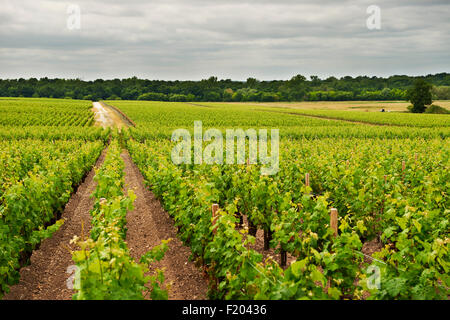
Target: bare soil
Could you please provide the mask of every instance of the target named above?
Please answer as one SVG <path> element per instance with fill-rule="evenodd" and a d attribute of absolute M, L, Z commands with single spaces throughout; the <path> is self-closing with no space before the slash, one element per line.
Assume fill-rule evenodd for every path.
<path fill-rule="evenodd" d="M 132 256 L 137 262 L 141 256 L 155 246 L 161 244 L 161 240 L 172 238 L 164 259 L 151 265 L 151 272 L 157 268 L 164 270 L 165 276 L 169 291 L 169 299 L 176 300 L 202 300 L 207 299 L 208 279 L 203 276 L 201 271 L 189 260 L 190 250 L 177 238 L 176 229 L 171 218 L 162 208 L 159 202 L 151 192 L 145 187 L 143 177 L 131 159 L 128 153 L 124 150 L 122 157 L 125 163 L 125 176 L 126 190 L 132 188 L 137 196 L 134 210 L 127 214 L 127 236 L 126 240 Z M 50 238 L 43 241 L 40 247 L 32 253 L 30 265 L 21 269 L 20 274 L 20 283 L 11 287 L 11 292 L 4 296 L 4 300 L 71 300 L 75 291 L 67 287 L 73 272 L 67 272 L 73 264 L 70 250 L 77 250 L 76 246 L 69 243 L 75 235 L 79 236 L 83 233 L 85 237 L 89 236 L 91 217 L 89 213 L 93 206 L 95 200 L 90 197 L 96 186 L 93 178 L 96 173 L 92 170 L 67 204 L 61 218 L 65 220 L 64 225 Z M 96 164 L 97 168 L 103 163 L 106 151 L 105 149 Z"/>
<path fill-rule="evenodd" d="M 361 252 L 368 256 L 372 256 L 375 252 L 381 251 L 383 248 L 383 244 L 380 242 L 379 242 L 377 238 L 373 239 L 373 240 L 365 242 L 362 247 Z M 364 258 L 364 262 L 368 263 L 372 263 L 373 262 L 372 259 L 369 258 L 365 256 Z"/>
<path fill-rule="evenodd" d="M 104 127 L 102 128 L 112 127 L 114 124 L 113 120 L 112 120 L 109 112 L 98 102 L 93 102 L 93 106 L 92 110 L 94 114 L 95 124 L 95 126 Z"/>
<path fill-rule="evenodd" d="M 111 127 L 115 127 L 119 129 L 119 132 L 123 128 L 132 125 L 125 117 L 114 108 L 104 103 L 100 102 L 93 102 L 93 106 L 92 110 L 95 115 L 95 125 L 100 126 L 104 128 Z"/>
<path fill-rule="evenodd" d="M 136 126 L 132 119 L 129 118 L 126 114 L 116 107 L 112 105 L 108 104 L 104 102 L 100 102 L 100 103 L 104 108 L 112 113 L 112 115 L 111 115 L 115 120 L 116 125 L 119 124 L 119 128 L 125 127 L 127 126 L 129 127 Z M 118 116 L 121 119 L 117 119 Z"/>
<path fill-rule="evenodd" d="M 72 256 L 70 250 L 77 250 L 76 246 L 69 243 L 75 235 L 81 235 L 83 231 L 85 236 L 89 236 L 91 218 L 90 211 L 93 207 L 94 201 L 90 196 L 97 184 L 93 179 L 95 172 L 93 168 L 66 205 L 61 218 L 65 220 L 63 226 L 50 238 L 43 241 L 38 249 L 33 252 L 31 258 L 31 264 L 25 267 L 20 270 L 20 282 L 12 287 L 9 293 L 4 296 L 3 300 L 71 300 L 74 293 L 67 285 L 70 277 L 73 276 L 73 271 L 68 273 L 69 267 L 73 265 Z M 95 166 L 100 167 L 104 160 L 106 149 L 104 149 Z"/>
<path fill-rule="evenodd" d="M 141 256 L 155 246 L 161 244 L 161 240 L 172 239 L 169 245 L 169 249 L 166 253 L 162 261 L 152 264 L 151 270 L 160 269 L 164 269 L 166 283 L 171 283 L 169 290 L 169 300 L 202 300 L 207 299 L 208 279 L 203 277 L 201 270 L 196 267 L 189 259 L 191 253 L 189 248 L 185 246 L 177 237 L 177 231 L 170 216 L 163 209 L 160 203 L 151 192 L 147 189 L 143 183 L 144 179 L 136 165 L 132 161 L 127 151 L 123 151 L 122 156 L 125 163 L 125 190 L 132 189 L 137 197 L 134 205 L 135 209 L 127 214 L 127 234 L 126 241 L 132 257 L 137 261 Z"/>
<path fill-rule="evenodd" d="M 365 125 L 370 126 L 389 126 L 398 127 L 399 125 L 390 124 L 376 123 L 367 122 L 354 120 L 346 119 L 340 119 L 319 115 L 315 115 L 307 114 L 299 112 L 298 113 L 294 112 L 288 112 L 276 111 L 261 109 L 254 109 L 258 111 L 268 112 L 298 116 L 313 118 L 337 122 L 348 122 L 352 123 Z"/>

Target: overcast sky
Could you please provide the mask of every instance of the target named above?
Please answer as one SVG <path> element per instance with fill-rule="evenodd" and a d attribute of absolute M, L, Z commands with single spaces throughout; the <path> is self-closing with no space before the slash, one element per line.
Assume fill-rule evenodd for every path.
<path fill-rule="evenodd" d="M 425 0 L 367 0 L 352 1 L 338 0 L 308 1 L 296 0 L 260 1 L 238 0 L 75 0 L 71 1 L 51 0 L 0 0 L 0 78 L 61 77 L 89 80 L 100 78 L 109 79 L 136 76 L 140 78 L 170 80 L 197 80 L 214 75 L 222 79 L 244 80 L 251 76 L 262 80 L 287 79 L 297 74 L 314 75 L 321 77 L 352 75 L 387 76 L 395 74 L 420 75 L 450 71 L 450 0 L 435 1 Z M 366 22 L 370 15 L 366 11 L 369 5 L 377 5 L 381 10 L 381 30 L 368 30 Z M 78 5 L 81 10 L 81 28 L 69 30 L 66 20 L 77 21 L 67 12 L 69 5 Z"/>

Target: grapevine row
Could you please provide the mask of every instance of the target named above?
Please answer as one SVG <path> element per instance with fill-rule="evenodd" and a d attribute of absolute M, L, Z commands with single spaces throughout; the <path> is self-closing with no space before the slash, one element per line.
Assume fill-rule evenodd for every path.
<path fill-rule="evenodd" d="M 64 206 L 68 201 L 75 186 L 79 185 L 83 177 L 92 167 L 99 155 L 103 147 L 103 142 L 91 142 L 82 144 L 72 143 L 65 147 L 75 148 L 70 153 L 58 158 L 43 161 L 44 166 L 35 166 L 33 170 L 15 180 L 4 190 L 0 207 L 0 293 L 8 292 L 8 287 L 18 281 L 19 274 L 18 270 L 26 260 L 30 252 L 44 239 L 48 237 L 60 227 L 63 221 L 55 222 L 58 213 L 62 212 Z M 31 157 L 31 165 L 33 161 L 33 154 L 25 155 Z"/>
<path fill-rule="evenodd" d="M 74 299 L 83 300 L 134 300 L 149 297 L 153 299 L 168 299 L 167 291 L 161 288 L 164 281 L 164 273 L 158 269 L 152 276 L 146 276 L 150 264 L 163 258 L 165 252 L 168 248 L 167 240 L 141 257 L 140 263 L 136 263 L 130 255 L 125 241 L 126 233 L 126 218 L 127 212 L 133 209 L 133 203 L 136 197 L 131 189 L 127 195 L 123 195 L 124 173 L 124 163 L 120 155 L 122 151 L 117 140 L 113 140 L 110 145 L 103 165 L 96 173 L 95 179 L 98 184 L 93 194 L 95 201 L 94 207 L 91 211 L 92 219 L 92 230 L 88 239 L 76 237 L 72 240 L 82 249 L 73 252 L 72 257 L 78 268 L 74 289 L 78 292 L 74 295 Z"/>

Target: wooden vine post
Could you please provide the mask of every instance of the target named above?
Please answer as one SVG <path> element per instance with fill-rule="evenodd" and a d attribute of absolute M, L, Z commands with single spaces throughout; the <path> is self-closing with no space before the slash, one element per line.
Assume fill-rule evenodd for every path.
<path fill-rule="evenodd" d="M 307 173 L 305 175 L 305 185 L 309 187 L 310 185 L 310 175 L 311 174 Z"/>
<path fill-rule="evenodd" d="M 219 209 L 219 205 L 217 204 L 213 204 L 211 209 L 212 213 L 212 224 L 215 225 L 217 220 L 217 213 Z M 216 226 L 213 230 L 213 234 L 215 235 L 217 231 L 217 227 Z"/>
<path fill-rule="evenodd" d="M 336 208 L 332 208 L 330 211 L 330 227 L 333 229 L 334 233 L 334 237 L 337 237 L 338 233 L 338 211 Z"/>

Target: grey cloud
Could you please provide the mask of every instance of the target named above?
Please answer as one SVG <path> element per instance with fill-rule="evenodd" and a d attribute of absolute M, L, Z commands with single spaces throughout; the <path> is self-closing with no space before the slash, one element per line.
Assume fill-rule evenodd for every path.
<path fill-rule="evenodd" d="M 160 0 L 148 1 L 133 0 L 127 1 L 108 0 L 96 1 L 24 0 L 12 1 L 0 0 L 0 78 L 39 76 L 82 77 L 87 79 L 137 76 L 154 79 L 199 79 L 213 74 L 223 78 L 244 79 L 250 75 L 263 79 L 283 79 L 299 73 L 307 75 L 316 74 L 320 76 L 412 74 L 443 72 L 450 70 L 448 55 L 450 48 L 450 23 L 448 19 L 450 7 L 448 1 L 390 1 L 386 0 L 338 1 L 333 0 L 315 1 L 285 0 L 276 2 L 267 0 L 253 1 Z M 382 30 L 372 32 L 366 28 L 366 8 L 375 2 L 382 8 Z M 72 3 L 81 5 L 81 30 L 66 30 L 67 6 Z"/>

